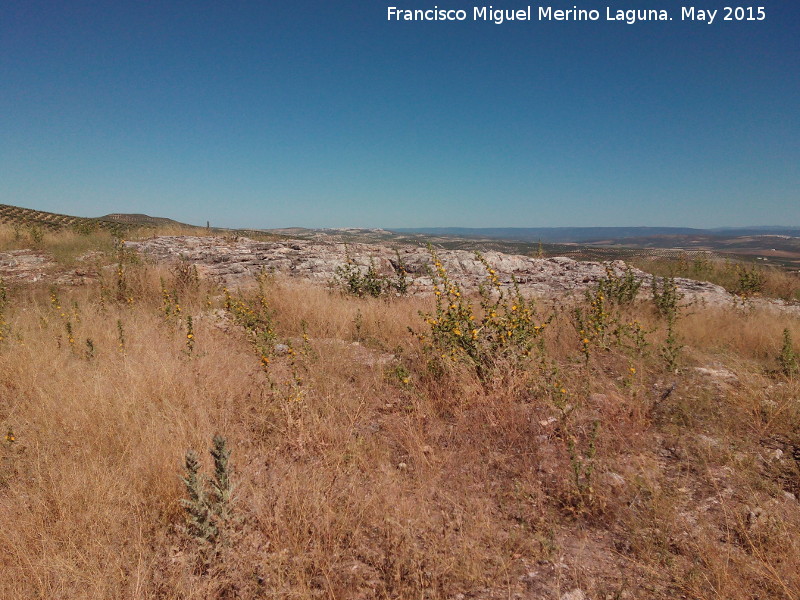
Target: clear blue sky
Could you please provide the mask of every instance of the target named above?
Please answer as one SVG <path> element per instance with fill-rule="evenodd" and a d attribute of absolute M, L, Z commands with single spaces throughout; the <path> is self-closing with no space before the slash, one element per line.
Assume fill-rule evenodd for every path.
<path fill-rule="evenodd" d="M 89 217 L 112 212 L 142 212 L 197 224 L 257 227 L 577 226 L 632 225 L 673 226 L 800 225 L 800 4 L 787 0 L 763 0 L 767 17 L 763 22 L 722 22 L 722 10 L 713 24 L 681 22 L 679 1 L 633 0 L 613 8 L 665 8 L 675 20 L 632 24 L 605 21 L 605 5 L 593 0 L 551 3 L 555 8 L 598 8 L 603 15 L 600 22 L 387 22 L 387 6 L 473 8 L 465 1 L 422 2 L 309 0 L 242 2 L 3 1 L 0 5 L 0 202 Z M 495 8 L 520 8 L 527 4 L 495 2 Z M 694 5 L 722 9 L 724 2 Z"/>

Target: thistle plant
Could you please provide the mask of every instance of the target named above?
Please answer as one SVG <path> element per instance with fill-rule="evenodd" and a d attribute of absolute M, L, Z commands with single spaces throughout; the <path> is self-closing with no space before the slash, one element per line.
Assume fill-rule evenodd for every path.
<path fill-rule="evenodd" d="M 217 541 L 218 530 L 207 494 L 197 455 L 191 448 L 185 455 L 185 476 L 182 480 L 186 489 L 187 498 L 180 500 L 185 509 L 187 523 L 184 531 L 191 537 L 202 544 L 213 545 Z"/>
<path fill-rule="evenodd" d="M 230 479 L 229 460 L 231 451 L 227 448 L 226 439 L 216 434 L 212 440 L 212 447 L 210 452 L 214 462 L 214 478 L 211 482 L 211 505 L 214 512 L 223 523 L 227 522 L 230 516 L 229 514 L 232 497 L 232 488 Z"/>
<path fill-rule="evenodd" d="M 209 482 L 200 472 L 200 467 L 197 455 L 192 449 L 188 450 L 185 456 L 185 475 L 182 479 L 187 497 L 180 501 L 186 513 L 186 525 L 184 529 L 188 536 L 200 544 L 202 556 L 206 567 L 216 553 L 218 545 L 224 541 L 225 534 L 231 523 L 232 488 L 229 463 L 230 451 L 224 436 L 214 435 L 210 452 L 214 462 L 214 476 Z"/>

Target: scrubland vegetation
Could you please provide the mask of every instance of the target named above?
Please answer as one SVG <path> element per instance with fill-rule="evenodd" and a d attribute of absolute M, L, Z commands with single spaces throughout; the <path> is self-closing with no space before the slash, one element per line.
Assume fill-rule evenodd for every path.
<path fill-rule="evenodd" d="M 638 258 L 632 261 L 635 266 L 650 273 L 666 277 L 682 277 L 710 282 L 720 285 L 733 294 L 749 297 L 756 296 L 764 296 L 793 301 L 800 301 L 800 278 L 797 273 L 791 273 L 779 267 L 756 265 L 702 256 L 692 258 L 687 256 L 677 259 L 655 258 Z"/>
<path fill-rule="evenodd" d="M 73 261 L 92 244 L 95 283 L 81 286 L 4 285 L 1 296 L 0 349 L 0 598 L 557 598 L 578 588 L 589 598 L 800 598 L 800 380 L 796 371 L 800 321 L 788 313 L 745 306 L 713 307 L 686 305 L 668 279 L 658 280 L 655 294 L 640 290 L 633 279 L 611 277 L 584 297 L 535 301 L 501 286 L 488 263 L 483 290 L 471 295 L 452 280 L 432 254 L 436 285 L 431 295 L 358 295 L 265 274 L 244 289 L 227 289 L 200 279 L 190 265 L 155 266 L 119 248 L 109 236 L 47 233 L 39 244 Z"/>

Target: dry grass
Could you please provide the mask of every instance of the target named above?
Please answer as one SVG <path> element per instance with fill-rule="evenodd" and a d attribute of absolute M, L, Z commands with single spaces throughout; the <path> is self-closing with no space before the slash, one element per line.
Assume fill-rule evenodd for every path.
<path fill-rule="evenodd" d="M 662 277 L 681 277 L 710 282 L 720 285 L 730 292 L 736 294 L 753 294 L 793 301 L 800 301 L 800 273 L 774 266 L 766 266 L 712 258 L 694 258 L 685 257 L 680 259 L 654 258 L 649 259 L 639 258 L 632 260 L 631 264 L 647 272 Z M 757 289 L 751 289 L 754 284 Z"/>
<path fill-rule="evenodd" d="M 784 327 L 800 341 L 800 322 L 781 313 L 699 309 L 679 320 L 681 371 L 666 372 L 656 350 L 664 334 L 648 303 L 625 310 L 624 319 L 639 319 L 650 332 L 647 351 L 593 350 L 587 365 L 569 308 L 541 306 L 541 313 L 555 313 L 545 341 L 545 355 L 481 381 L 464 365 L 433 363 L 407 328 L 424 329 L 419 312 L 432 310 L 430 298 L 356 299 L 296 281 L 275 280 L 264 288 L 278 341 L 288 340 L 293 352 L 273 355 L 265 372 L 244 330 L 224 316 L 222 291 L 209 283 L 179 286 L 172 271 L 128 263 L 124 274 L 132 302 L 115 303 L 98 285 L 58 289 L 54 306 L 48 288 L 13 288 L 5 314 L 10 328 L 0 348 L 0 427 L 7 436 L 0 446 L 0 598 L 451 598 L 460 593 L 477 598 L 556 598 L 578 586 L 590 597 L 799 598 L 800 514 L 800 472 L 791 451 L 800 449 L 800 382 L 773 374 Z M 181 470 L 186 449 L 196 449 L 209 473 L 208 446 L 216 432 L 227 438 L 231 451 L 235 519 L 208 568 L 203 568 L 201 547 L 183 531 Z M 160 278 L 180 295 L 181 317 L 164 317 Z M 194 349 L 188 353 L 185 316 L 193 315 Z M 729 370 L 732 375 L 697 372 L 695 366 Z M 105 289 L 114 289 L 113 273 L 106 273 Z M 124 349 L 120 349 L 117 322 L 122 322 Z"/>

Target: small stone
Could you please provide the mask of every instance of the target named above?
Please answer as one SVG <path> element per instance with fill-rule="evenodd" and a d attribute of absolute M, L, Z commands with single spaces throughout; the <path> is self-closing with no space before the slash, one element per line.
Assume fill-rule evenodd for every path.
<path fill-rule="evenodd" d="M 610 473 L 606 473 L 606 478 L 610 486 L 617 488 L 625 486 L 626 482 L 625 478 L 621 475 L 617 473 L 613 472 L 608 472 Z"/>

